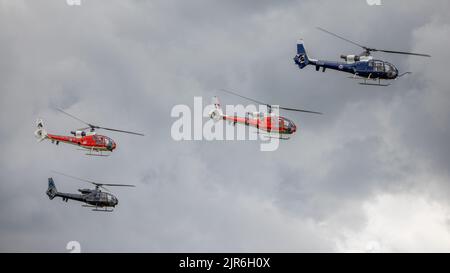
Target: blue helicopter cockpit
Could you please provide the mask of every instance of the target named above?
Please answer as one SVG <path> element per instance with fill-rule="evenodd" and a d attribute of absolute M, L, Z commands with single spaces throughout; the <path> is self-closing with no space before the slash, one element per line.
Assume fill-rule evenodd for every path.
<path fill-rule="evenodd" d="M 372 60 L 368 62 L 369 68 L 372 68 L 374 72 L 381 73 L 385 73 L 388 79 L 395 79 L 398 75 L 398 69 L 392 64 L 391 63 L 379 60 Z"/>

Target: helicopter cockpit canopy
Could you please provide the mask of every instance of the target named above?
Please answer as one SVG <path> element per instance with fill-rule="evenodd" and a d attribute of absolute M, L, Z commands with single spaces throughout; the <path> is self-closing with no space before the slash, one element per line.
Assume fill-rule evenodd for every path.
<path fill-rule="evenodd" d="M 99 135 L 94 135 L 93 138 L 95 141 L 97 145 L 105 145 L 108 150 L 112 151 L 115 147 L 116 145 L 114 141 L 110 138 L 105 136 Z"/>
<path fill-rule="evenodd" d="M 375 72 L 385 72 L 389 74 L 395 74 L 397 73 L 397 69 L 393 64 L 379 60 L 372 60 L 370 61 L 369 62 L 369 67 L 371 67 L 373 68 Z"/>
<path fill-rule="evenodd" d="M 290 120 L 286 118 L 281 118 L 281 117 L 279 118 L 280 126 L 281 127 L 285 129 L 290 133 L 294 133 L 296 130 L 296 125 Z"/>
<path fill-rule="evenodd" d="M 398 73 L 398 70 L 394 65 L 387 62 L 384 62 L 385 72 L 387 73 L 388 77 L 393 79 L 397 77 Z"/>
<path fill-rule="evenodd" d="M 118 203 L 118 199 L 115 196 L 111 194 L 107 194 L 107 199 L 108 203 L 109 203 L 114 206 L 115 205 L 119 204 Z"/>

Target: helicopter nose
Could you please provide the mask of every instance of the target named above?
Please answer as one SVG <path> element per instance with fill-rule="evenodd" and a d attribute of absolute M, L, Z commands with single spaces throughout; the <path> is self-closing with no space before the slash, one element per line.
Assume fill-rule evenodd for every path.
<path fill-rule="evenodd" d="M 295 126 L 294 124 L 291 128 L 291 133 L 295 133 L 297 130 L 296 124 Z"/>
<path fill-rule="evenodd" d="M 116 147 L 116 143 L 114 142 L 112 142 L 107 146 L 108 150 L 112 152 Z"/>
<path fill-rule="evenodd" d="M 395 79 L 398 75 L 398 70 L 399 69 L 395 68 L 394 69 L 391 73 L 391 75 L 390 75 L 392 79 Z"/>

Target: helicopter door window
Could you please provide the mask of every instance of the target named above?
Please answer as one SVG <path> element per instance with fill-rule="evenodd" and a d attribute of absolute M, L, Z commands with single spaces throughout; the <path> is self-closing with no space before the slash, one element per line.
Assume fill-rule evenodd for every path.
<path fill-rule="evenodd" d="M 380 72 L 384 72 L 384 63 L 382 62 L 376 62 L 374 63 L 375 65 L 375 71 Z"/>
<path fill-rule="evenodd" d="M 284 120 L 281 118 L 279 118 L 278 121 L 279 127 L 284 127 Z"/>
<path fill-rule="evenodd" d="M 102 144 L 103 140 L 103 138 L 97 135 L 94 135 L 93 138 L 97 145 Z"/>

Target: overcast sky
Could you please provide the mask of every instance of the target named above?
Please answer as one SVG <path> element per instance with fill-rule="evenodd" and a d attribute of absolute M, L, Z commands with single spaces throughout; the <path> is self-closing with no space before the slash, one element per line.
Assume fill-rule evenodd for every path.
<path fill-rule="evenodd" d="M 65 0 L 0 0 L 0 251 L 66 252 L 66 242 L 77 240 L 85 252 L 181 252 L 223 251 L 244 252 L 312 252 L 381 251 L 391 252 L 450 251 L 450 185 L 449 172 L 450 150 L 450 96 L 448 72 L 450 35 L 450 2 L 446 0 L 421 1 L 382 0 L 383 6 L 369 6 L 365 0 L 257 1 L 207 1 L 81 0 L 81 6 L 68 6 Z M 193 106 L 194 96 L 202 96 L 206 105 L 219 88 L 231 88 L 262 101 L 324 112 L 323 116 L 283 112 L 299 126 L 300 130 L 291 140 L 282 142 L 276 152 L 260 152 L 259 142 L 240 142 L 174 141 L 169 133 L 175 119 L 170 116 L 172 107 L 179 104 Z M 298 38 L 303 38 L 310 57 L 337 60 L 340 54 L 360 53 L 361 49 L 318 31 L 315 26 L 323 27 L 368 46 L 393 50 L 408 50 L 432 54 L 432 58 L 374 54 L 397 65 L 401 72 L 413 71 L 387 88 L 361 86 L 336 71 L 318 72 L 311 66 L 300 71 L 293 63 Z M 57 106 L 90 122 L 104 126 L 143 132 L 145 137 L 108 133 L 118 144 L 117 150 L 108 158 L 88 157 L 72 146 L 37 143 L 33 135 L 36 117 L 44 118 L 47 132 L 66 134 L 83 125 L 55 111 Z M 50 201 L 45 194 L 48 177 L 53 176 L 59 191 L 73 192 L 88 185 L 53 174 L 51 169 L 94 180 L 136 184 L 136 188 L 113 189 L 120 202 L 114 213 L 95 213 L 75 202 Z M 238 98 L 220 94 L 223 105 L 246 103 Z"/>

